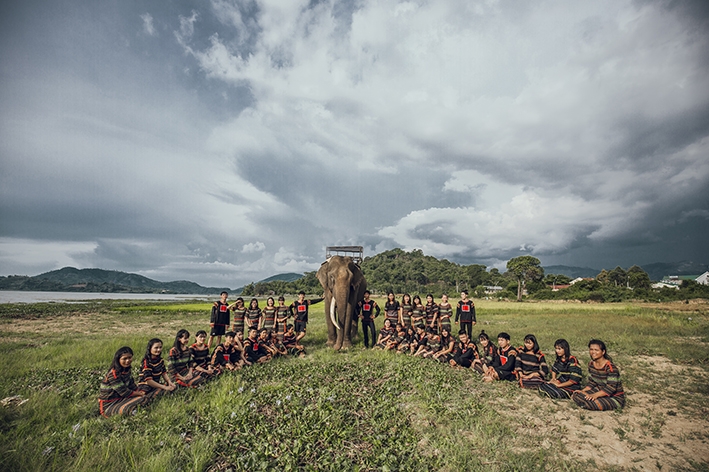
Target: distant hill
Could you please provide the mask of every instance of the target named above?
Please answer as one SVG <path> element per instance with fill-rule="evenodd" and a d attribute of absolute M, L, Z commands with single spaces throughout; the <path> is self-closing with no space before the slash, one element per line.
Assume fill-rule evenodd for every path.
<path fill-rule="evenodd" d="M 667 263 L 654 263 L 640 266 L 648 273 L 651 280 L 656 281 L 661 280 L 664 276 L 673 275 L 700 275 L 709 270 L 709 265 L 705 264 L 697 263 L 690 261 L 679 261 L 681 262 Z"/>
<path fill-rule="evenodd" d="M 99 269 L 78 269 L 71 267 L 66 267 L 61 269 L 44 273 L 36 276 L 18 276 L 0 277 L 0 290 L 56 291 L 83 292 L 151 293 L 200 294 L 217 294 L 224 290 L 229 291 L 229 288 L 204 287 L 193 282 L 187 281 L 160 282 L 137 274 Z"/>
<path fill-rule="evenodd" d="M 303 274 L 293 273 L 283 273 L 281 274 L 277 274 L 262 280 L 260 282 L 283 281 L 288 282 L 292 282 L 299 279 L 303 277 Z"/>
<path fill-rule="evenodd" d="M 585 267 L 581 267 L 560 265 L 555 265 L 544 267 L 544 274 L 550 274 L 565 275 L 573 279 L 580 277 L 585 278 L 596 277 L 602 270 Z"/>

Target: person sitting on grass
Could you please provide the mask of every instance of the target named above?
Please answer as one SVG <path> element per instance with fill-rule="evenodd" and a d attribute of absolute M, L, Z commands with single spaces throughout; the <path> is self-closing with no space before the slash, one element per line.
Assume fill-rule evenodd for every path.
<path fill-rule="evenodd" d="M 531 333 L 525 336 L 523 345 L 518 350 L 515 366 L 515 373 L 521 388 L 538 389 L 546 380 L 549 370 L 544 354 L 540 350 L 536 337 Z"/>
<path fill-rule="evenodd" d="M 582 389 L 574 392 L 572 398 L 576 404 L 585 409 L 602 411 L 623 408 L 625 404 L 625 397 L 619 370 L 613 363 L 611 358 L 607 353 L 605 344 L 601 340 L 593 339 L 588 344 L 590 359 L 588 370 L 588 385 Z"/>
<path fill-rule="evenodd" d="M 378 337 L 377 342 L 374 347 L 378 349 L 385 349 L 388 342 L 393 336 L 394 332 L 390 318 L 385 319 L 383 327 L 380 330 Z"/>
<path fill-rule="evenodd" d="M 422 354 L 425 349 L 422 349 L 428 344 L 428 334 L 424 324 L 418 324 L 416 327 L 416 334 L 412 342 L 411 341 L 410 354 L 415 356 L 420 355 L 419 352 Z"/>
<path fill-rule="evenodd" d="M 582 376 L 582 372 L 580 367 L 576 358 L 570 354 L 570 347 L 568 342 L 564 339 L 557 339 L 554 344 L 556 353 L 556 359 L 552 367 L 551 380 L 542 384 L 539 388 L 540 393 L 544 394 L 553 399 L 570 399 L 573 393 L 581 388 L 580 383 Z"/>
<path fill-rule="evenodd" d="M 216 373 L 210 362 L 210 355 L 209 348 L 205 345 L 206 333 L 204 330 L 198 330 L 195 336 L 195 342 L 190 347 L 190 353 L 192 357 L 194 369 L 207 379 L 213 377 Z"/>
<path fill-rule="evenodd" d="M 297 336 L 293 324 L 288 324 L 286 327 L 286 331 L 283 343 L 287 350 L 288 354 L 293 356 L 297 356 L 303 358 L 306 354 L 303 346 L 298 343 Z"/>
<path fill-rule="evenodd" d="M 397 323 L 393 334 L 387 342 L 384 350 L 397 350 L 400 344 L 404 339 L 406 335 L 403 324 Z"/>
<path fill-rule="evenodd" d="M 216 347 L 212 354 L 211 363 L 214 368 L 216 373 L 220 374 L 226 370 L 233 371 L 238 370 L 242 367 L 243 363 L 241 358 L 243 354 L 235 349 L 235 342 L 236 334 L 232 331 L 225 333 L 224 342 Z"/>
<path fill-rule="evenodd" d="M 427 328 L 427 336 L 428 340 L 427 345 L 421 355 L 424 358 L 433 358 L 433 355 L 441 349 L 441 337 L 439 336 L 434 328 Z"/>
<path fill-rule="evenodd" d="M 162 341 L 156 337 L 148 341 L 145 354 L 141 364 L 141 370 L 139 375 L 138 388 L 146 393 L 146 395 L 152 397 L 157 396 L 166 392 L 171 392 L 175 390 L 177 386 L 172 382 L 167 373 L 164 361 L 161 355 L 163 346 Z M 165 383 L 160 383 L 162 379 Z"/>
<path fill-rule="evenodd" d="M 258 331 L 254 326 L 249 329 L 249 336 L 244 342 L 244 347 L 246 359 L 249 364 L 264 363 L 271 360 L 271 355 L 266 347 L 266 341 L 267 331 L 265 330 Z"/>
<path fill-rule="evenodd" d="M 281 356 L 284 356 L 288 354 L 286 349 L 283 343 L 279 340 L 276 331 L 269 331 L 268 336 L 269 340 L 266 346 L 273 358 Z"/>
<path fill-rule="evenodd" d="M 168 357 L 168 372 L 172 381 L 177 384 L 186 387 L 191 387 L 195 388 L 204 382 L 206 379 L 193 369 L 192 364 L 192 357 L 188 346 L 190 338 L 190 334 L 186 329 L 182 329 L 177 332 L 173 347 L 170 349 Z"/>
<path fill-rule="evenodd" d="M 450 333 L 450 324 L 446 325 L 444 324 L 441 329 L 440 344 L 440 349 L 433 354 L 432 358 L 439 361 L 444 363 L 448 363 L 453 357 L 453 353 L 455 346 L 455 341 L 454 337 Z"/>
<path fill-rule="evenodd" d="M 117 414 L 133 414 L 138 407 L 146 404 L 150 401 L 150 397 L 137 387 L 131 373 L 131 367 L 134 353 L 130 347 L 124 346 L 115 352 L 110 369 L 101 382 L 99 394 L 99 408 L 101 416 L 108 417 Z"/>
<path fill-rule="evenodd" d="M 512 346 L 510 342 L 510 335 L 505 332 L 498 333 L 498 347 L 496 353 L 497 355 L 491 366 L 484 366 L 484 373 L 483 380 L 488 382 L 498 380 L 505 380 L 512 381 L 517 379 L 514 373 L 516 362 L 517 351 Z"/>
<path fill-rule="evenodd" d="M 479 374 L 484 374 L 485 368 L 491 366 L 496 356 L 496 347 L 484 330 L 482 330 L 478 337 L 479 342 L 481 347 L 480 352 L 480 358 L 473 360 L 473 367 Z"/>
<path fill-rule="evenodd" d="M 478 352 L 477 345 L 471 341 L 465 329 L 461 329 L 458 334 L 459 342 L 454 351 L 452 359 L 449 360 L 449 366 L 456 368 L 470 368 L 473 362 L 478 356 Z"/>
<path fill-rule="evenodd" d="M 409 326 L 406 330 L 404 337 L 397 347 L 397 354 L 409 353 L 411 345 L 415 338 L 415 331 L 413 327 Z"/>

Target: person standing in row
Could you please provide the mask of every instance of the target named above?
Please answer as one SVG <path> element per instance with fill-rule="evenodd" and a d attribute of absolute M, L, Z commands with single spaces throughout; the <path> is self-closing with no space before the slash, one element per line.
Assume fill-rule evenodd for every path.
<path fill-rule="evenodd" d="M 283 342 L 285 334 L 287 330 L 287 322 L 288 318 L 292 315 L 291 311 L 289 307 L 285 305 L 285 299 L 283 296 L 279 296 L 278 301 L 278 305 L 276 309 L 276 331 L 279 342 Z"/>
<path fill-rule="evenodd" d="M 298 300 L 294 301 L 290 306 L 291 313 L 294 313 L 295 323 L 295 330 L 297 334 L 297 342 L 299 343 L 305 335 L 308 319 L 308 315 L 309 307 L 313 304 L 321 302 L 324 298 L 321 298 L 306 300 L 304 291 L 300 291 L 298 295 Z"/>
<path fill-rule="evenodd" d="M 275 306 L 275 302 L 272 296 L 267 299 L 267 305 L 262 311 L 259 326 L 260 329 L 265 329 L 271 331 L 275 330 L 277 308 Z"/>
<path fill-rule="evenodd" d="M 441 302 L 438 306 L 438 327 L 440 333 L 445 328 L 449 334 L 451 331 L 451 318 L 453 309 L 448 300 L 448 296 L 444 293 L 441 298 Z"/>
<path fill-rule="evenodd" d="M 426 296 L 427 302 L 425 309 L 426 327 L 431 329 L 434 333 L 438 332 L 437 326 L 438 310 L 438 305 L 434 301 L 433 294 L 429 294 Z"/>
<path fill-rule="evenodd" d="M 475 307 L 473 301 L 468 298 L 468 292 L 464 289 L 461 293 L 461 299 L 458 303 L 455 320 L 456 324 L 460 322 L 460 329 L 466 331 L 469 339 L 472 339 L 472 328 L 476 323 Z"/>
<path fill-rule="evenodd" d="M 400 306 L 399 302 L 395 298 L 394 292 L 389 291 L 387 295 L 387 300 L 384 307 L 385 315 L 385 319 L 389 321 L 392 327 L 399 323 L 399 310 Z"/>
<path fill-rule="evenodd" d="M 412 303 L 412 316 L 411 314 L 413 328 L 416 328 L 419 324 L 423 324 L 425 321 L 425 308 L 422 303 L 419 295 L 414 295 Z"/>
<path fill-rule="evenodd" d="M 233 318 L 233 326 L 232 330 L 234 333 L 241 332 L 243 337 L 244 332 L 246 315 L 247 309 L 245 306 L 244 301 L 242 297 L 238 297 L 235 302 L 230 307 L 234 315 Z"/>
<path fill-rule="evenodd" d="M 376 340 L 376 334 L 374 320 L 375 317 L 379 316 L 381 310 L 377 303 L 370 299 L 371 294 L 369 290 L 365 290 L 363 300 L 359 302 L 357 308 L 363 329 L 364 343 L 365 348 L 370 348 L 370 334 L 371 336 L 371 347 L 374 347 Z"/>
<path fill-rule="evenodd" d="M 207 344 L 207 348 L 211 347 L 214 338 L 217 337 L 217 344 L 221 344 L 221 339 L 230 323 L 230 308 L 227 302 L 228 292 L 224 291 L 220 295 L 220 300 L 214 303 L 211 312 L 210 324 L 211 328 L 210 338 Z"/>
<path fill-rule="evenodd" d="M 261 310 L 259 306 L 258 300 L 256 298 L 252 298 L 249 305 L 248 309 L 246 311 L 246 318 L 247 328 L 249 329 L 253 327 L 258 329 L 258 325 L 261 318 Z"/>
<path fill-rule="evenodd" d="M 402 297 L 402 301 L 400 305 L 399 312 L 399 321 L 405 329 L 411 326 L 411 321 L 413 309 L 413 305 L 411 297 L 407 292 Z"/>

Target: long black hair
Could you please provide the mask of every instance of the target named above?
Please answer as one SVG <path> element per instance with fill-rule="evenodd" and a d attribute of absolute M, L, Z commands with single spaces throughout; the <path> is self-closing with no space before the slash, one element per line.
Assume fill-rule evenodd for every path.
<path fill-rule="evenodd" d="M 603 352 L 603 357 L 608 360 L 612 362 L 612 358 L 607 353 L 606 345 L 603 341 L 596 339 L 591 339 L 588 344 L 589 349 L 591 345 L 598 345 Z"/>
<path fill-rule="evenodd" d="M 182 344 L 180 340 L 181 338 L 185 336 L 189 338 L 190 334 L 186 329 L 181 329 L 177 332 L 173 346 L 175 348 L 179 350 L 177 351 L 182 351 Z"/>
<path fill-rule="evenodd" d="M 152 338 L 152 339 L 148 341 L 145 354 L 143 360 L 148 360 L 149 362 L 152 358 L 151 350 L 154 345 L 158 343 L 163 344 L 162 340 L 158 338 Z"/>
<path fill-rule="evenodd" d="M 557 355 L 556 359 L 560 362 L 564 360 L 567 361 L 569 360 L 571 356 L 569 343 L 564 339 L 559 339 L 554 342 L 554 347 L 560 347 L 563 349 L 564 353 L 563 358 Z"/>
<path fill-rule="evenodd" d="M 133 357 L 133 352 L 131 348 L 127 346 L 125 346 L 118 349 L 115 354 L 111 365 L 111 369 L 117 372 L 122 372 L 123 368 L 120 363 L 120 358 L 125 355 L 129 353 Z"/>
<path fill-rule="evenodd" d="M 524 340 L 525 342 L 529 340 L 533 341 L 533 345 L 532 352 L 536 354 L 539 350 L 539 346 L 535 336 L 533 334 L 529 334 L 525 336 Z"/>

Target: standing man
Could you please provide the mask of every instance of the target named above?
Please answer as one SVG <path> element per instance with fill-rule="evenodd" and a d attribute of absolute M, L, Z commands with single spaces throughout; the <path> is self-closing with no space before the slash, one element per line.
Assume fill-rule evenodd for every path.
<path fill-rule="evenodd" d="M 210 320 L 211 331 L 209 340 L 206 348 L 210 348 L 215 335 L 217 338 L 217 345 L 221 343 L 221 338 L 230 323 L 230 308 L 227 302 L 228 292 L 224 291 L 220 293 L 220 301 L 215 302 L 212 308 Z"/>
<path fill-rule="evenodd" d="M 296 341 L 299 343 L 306 333 L 306 327 L 308 320 L 308 310 L 310 305 L 321 302 L 324 298 L 321 298 L 309 300 L 305 300 L 305 295 L 304 291 L 300 291 L 298 295 L 298 300 L 294 301 L 289 307 L 294 315 L 295 321 L 295 330 L 297 334 Z"/>
<path fill-rule="evenodd" d="M 370 291 L 366 290 L 364 293 L 364 299 L 358 303 L 359 318 L 361 318 L 364 337 L 364 344 L 365 348 L 369 348 L 370 332 L 371 334 L 372 346 L 373 348 L 376 341 L 376 334 L 374 320 L 375 317 L 379 316 L 381 310 L 377 303 L 370 299 Z M 373 317 L 371 314 L 375 312 Z"/>
<path fill-rule="evenodd" d="M 464 289 L 461 293 L 461 299 L 458 303 L 455 320 L 456 324 L 460 321 L 460 329 L 461 331 L 465 330 L 467 334 L 468 339 L 472 339 L 472 326 L 476 324 L 476 316 L 474 302 L 468 298 L 468 292 Z"/>

